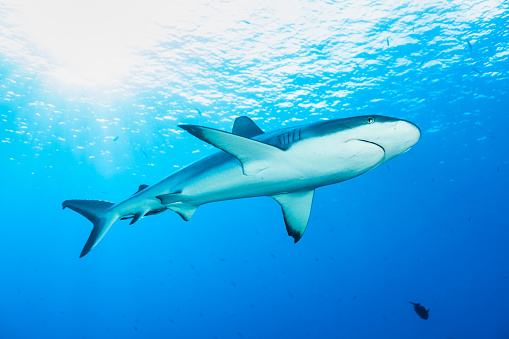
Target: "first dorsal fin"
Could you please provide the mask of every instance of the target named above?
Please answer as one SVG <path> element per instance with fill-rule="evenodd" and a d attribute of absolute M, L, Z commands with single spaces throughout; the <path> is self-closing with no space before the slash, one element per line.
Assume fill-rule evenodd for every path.
<path fill-rule="evenodd" d="M 279 203 L 282 209 L 288 235 L 293 237 L 295 243 L 299 241 L 305 230 L 309 220 L 311 210 L 312 202 L 314 195 L 314 190 L 309 191 L 304 191 L 288 193 L 270 196 Z"/>
<path fill-rule="evenodd" d="M 268 144 L 241 136 L 226 132 L 210 128 L 193 125 L 178 125 L 180 127 L 196 137 L 234 156 L 241 162 L 244 175 L 254 175 L 269 167 L 275 160 L 280 158 L 284 151 L 278 148 Z"/>
<path fill-rule="evenodd" d="M 264 134 L 264 132 L 257 126 L 253 120 L 246 116 L 242 116 L 235 119 L 232 131 L 233 134 L 241 136 L 248 138 L 252 138 L 259 135 Z"/>

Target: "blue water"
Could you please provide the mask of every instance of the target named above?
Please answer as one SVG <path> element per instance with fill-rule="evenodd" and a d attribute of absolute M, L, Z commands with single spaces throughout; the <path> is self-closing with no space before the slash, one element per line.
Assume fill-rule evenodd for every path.
<path fill-rule="evenodd" d="M 37 2 L 8 0 L 0 3 L 0 158 L 2 219 L 0 229 L 0 338 L 488 338 L 509 338 L 509 133 L 509 4 L 504 1 L 345 1 L 340 3 L 315 1 L 183 1 L 130 4 L 110 2 Z M 131 226 L 119 220 L 95 249 L 82 259 L 78 258 L 92 225 L 77 213 L 60 208 L 65 199 L 99 199 L 118 202 L 133 194 L 140 184 L 154 184 L 171 173 L 215 151 L 212 147 L 178 129 L 179 122 L 230 130 L 236 116 L 248 115 L 265 131 L 322 120 L 377 113 L 409 120 L 421 127 L 422 139 L 408 152 L 366 174 L 340 184 L 317 189 L 307 231 L 297 245 L 287 236 L 279 205 L 267 197 L 215 203 L 201 206 L 188 223 L 171 211 L 145 218 Z M 426 321 L 414 312 L 411 300 L 431 309 Z"/>

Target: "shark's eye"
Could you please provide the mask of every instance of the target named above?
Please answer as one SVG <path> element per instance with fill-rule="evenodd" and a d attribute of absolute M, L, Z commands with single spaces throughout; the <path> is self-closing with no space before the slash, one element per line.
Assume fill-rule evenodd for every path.
<path fill-rule="evenodd" d="M 375 121 L 376 120 L 372 117 L 368 117 L 366 120 L 367 123 L 370 124 L 374 123 Z"/>

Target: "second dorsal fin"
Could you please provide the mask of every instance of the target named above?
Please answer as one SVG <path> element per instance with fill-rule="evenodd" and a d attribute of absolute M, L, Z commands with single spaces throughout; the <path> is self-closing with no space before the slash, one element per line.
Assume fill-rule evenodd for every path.
<path fill-rule="evenodd" d="M 143 184 L 141 185 L 140 185 L 137 191 L 138 192 L 133 193 L 136 194 L 140 192 L 150 186 L 148 185 Z"/>
<path fill-rule="evenodd" d="M 232 131 L 233 134 L 241 136 L 248 138 L 252 138 L 259 135 L 264 134 L 264 132 L 257 126 L 253 120 L 246 116 L 242 116 L 235 119 Z"/>

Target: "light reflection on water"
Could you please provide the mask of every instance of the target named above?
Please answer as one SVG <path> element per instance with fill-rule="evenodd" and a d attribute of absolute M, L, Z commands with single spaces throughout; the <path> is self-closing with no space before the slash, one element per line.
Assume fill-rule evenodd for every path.
<path fill-rule="evenodd" d="M 5 57 L 1 66 L 2 102 L 8 107 L 2 114 L 4 124 L 2 142 L 7 143 L 21 141 L 33 147 L 33 153 L 50 144 L 81 155 L 94 153 L 106 163 L 118 163 L 120 157 L 131 157 L 157 145 L 159 154 L 163 154 L 183 137 L 176 125 L 182 122 L 199 123 L 229 129 L 235 116 L 248 115 L 265 124 L 263 128 L 275 128 L 290 123 L 362 114 L 369 112 L 411 118 L 418 116 L 429 100 L 449 96 L 448 90 L 461 82 L 465 93 L 473 93 L 476 78 L 505 79 L 497 64 L 507 59 L 507 27 L 501 26 L 507 16 L 501 2 L 387 2 L 365 1 L 330 2 L 238 1 L 227 2 L 205 1 L 151 1 L 142 3 L 89 2 L 79 5 L 69 2 L 8 1 L 2 5 L 0 52 Z M 428 130 L 440 130 L 442 123 L 434 123 Z M 200 145 L 192 143 L 192 152 Z"/>

